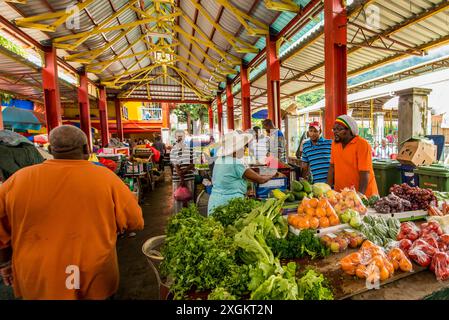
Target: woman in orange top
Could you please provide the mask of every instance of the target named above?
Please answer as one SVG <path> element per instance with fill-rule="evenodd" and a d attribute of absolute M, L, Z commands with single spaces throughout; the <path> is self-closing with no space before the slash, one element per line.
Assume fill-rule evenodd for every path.
<path fill-rule="evenodd" d="M 331 150 L 331 164 L 328 175 L 328 184 L 333 185 L 335 190 L 339 191 L 347 187 L 353 187 L 359 192 L 369 197 L 373 195 L 378 195 L 378 191 L 372 164 L 372 152 L 371 147 L 366 140 L 358 136 L 358 129 L 356 121 L 351 116 L 343 115 L 338 117 L 334 125 L 333 130 L 335 138 Z"/>

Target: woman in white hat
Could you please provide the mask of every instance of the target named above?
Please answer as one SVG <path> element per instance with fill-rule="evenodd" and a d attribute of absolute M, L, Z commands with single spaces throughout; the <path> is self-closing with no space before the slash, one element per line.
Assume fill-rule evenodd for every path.
<path fill-rule="evenodd" d="M 253 170 L 246 166 L 241 159 L 244 154 L 244 148 L 253 138 L 252 134 L 240 133 L 234 131 L 224 136 L 217 151 L 217 158 L 215 161 L 212 179 L 213 186 L 211 195 L 209 199 L 208 208 L 208 214 L 212 213 L 214 208 L 226 204 L 231 200 L 235 198 L 244 198 L 247 192 L 247 184 L 245 179 L 261 184 L 265 183 L 270 180 L 273 176 L 262 176 L 258 174 Z"/>

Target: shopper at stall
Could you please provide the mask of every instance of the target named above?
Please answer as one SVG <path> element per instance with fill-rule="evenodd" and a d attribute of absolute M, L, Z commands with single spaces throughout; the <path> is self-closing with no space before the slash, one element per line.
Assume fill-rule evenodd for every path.
<path fill-rule="evenodd" d="M 267 140 L 267 150 L 268 156 L 273 157 L 285 163 L 287 162 L 286 155 L 285 138 L 281 130 L 277 129 L 274 125 L 271 119 L 265 119 L 262 123 L 263 127 L 266 131 L 269 138 Z"/>
<path fill-rule="evenodd" d="M 170 156 L 170 160 L 173 166 L 173 174 L 172 178 L 173 186 L 173 193 L 181 186 L 186 186 L 193 195 L 194 188 L 194 177 L 193 148 L 185 143 L 185 132 L 182 130 L 177 130 L 175 133 L 176 142 L 171 151 Z M 178 213 L 186 203 L 174 199 L 174 213 Z"/>
<path fill-rule="evenodd" d="M 379 146 L 378 147 L 375 154 L 375 157 L 381 159 L 389 159 L 391 154 L 393 153 L 392 149 L 387 143 L 387 139 L 385 138 L 384 137 L 381 141 L 381 145 Z"/>
<path fill-rule="evenodd" d="M 50 150 L 55 159 L 19 170 L 0 187 L 0 258 L 1 274 L 6 284 L 13 284 L 16 297 L 28 299 L 108 299 L 118 290 L 119 277 L 116 248 L 117 231 L 142 229 L 144 223 L 141 210 L 134 196 L 120 179 L 111 171 L 88 162 L 88 143 L 86 135 L 79 129 L 74 126 L 60 126 L 50 132 Z"/>
<path fill-rule="evenodd" d="M 341 115 L 336 120 L 333 129 L 335 139 L 332 144 L 330 166 L 328 176 L 328 184 L 333 185 L 335 190 L 340 191 L 347 187 L 353 187 L 359 192 L 367 196 L 378 195 L 378 191 L 372 164 L 371 148 L 368 142 L 364 139 L 358 136 L 358 127 L 356 121 L 351 117 L 347 115 Z"/>
<path fill-rule="evenodd" d="M 153 147 L 160 152 L 160 158 L 158 164 L 159 169 L 162 170 L 164 166 L 164 157 L 166 152 L 166 148 L 165 143 L 163 143 L 161 138 L 160 136 L 156 136 L 155 141 L 153 144 Z"/>
<path fill-rule="evenodd" d="M 208 214 L 212 213 L 214 208 L 218 206 L 227 204 L 231 200 L 235 198 L 244 198 L 247 192 L 247 180 L 261 184 L 265 183 L 270 180 L 273 176 L 263 176 L 258 174 L 243 163 L 242 158 L 244 155 L 244 148 L 252 140 L 252 134 L 232 132 L 224 136 L 221 142 L 218 150 L 213 172 L 212 181 L 213 188 L 208 204 Z"/>
<path fill-rule="evenodd" d="M 320 123 L 316 121 L 309 123 L 308 134 L 309 140 L 305 141 L 303 147 L 302 158 L 303 168 L 302 173 L 304 178 L 311 176 L 313 183 L 321 182 L 327 182 L 327 179 L 330 163 L 331 150 L 332 140 L 325 139 L 321 136 L 322 130 Z"/>
<path fill-rule="evenodd" d="M 267 155 L 267 139 L 263 134 L 260 127 L 259 126 L 255 126 L 253 127 L 254 139 L 250 142 L 249 146 L 250 154 L 254 157 L 257 162 L 261 163 L 265 163 L 265 162 Z"/>

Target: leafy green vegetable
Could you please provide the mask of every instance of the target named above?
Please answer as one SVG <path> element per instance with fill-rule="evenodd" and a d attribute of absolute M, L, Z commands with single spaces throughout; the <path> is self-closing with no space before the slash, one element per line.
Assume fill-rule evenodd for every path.
<path fill-rule="evenodd" d="M 216 287 L 208 296 L 208 300 L 237 300 L 237 297 L 236 297 L 228 292 L 225 288 L 221 287 Z"/>
<path fill-rule="evenodd" d="M 282 259 L 286 259 L 301 258 L 307 255 L 313 259 L 316 258 L 322 258 L 328 256 L 330 252 L 329 248 L 323 245 L 319 239 L 312 230 L 302 230 L 297 237 L 295 234 L 288 234 L 287 238 L 279 239 L 272 236 L 267 238 L 266 241 L 267 245 L 272 249 L 274 255 Z"/>
<path fill-rule="evenodd" d="M 298 288 L 295 277 L 296 269 L 296 263 L 292 262 L 285 266 L 281 267 L 278 260 L 277 260 L 273 266 L 269 266 L 263 263 L 259 264 L 258 268 L 249 273 L 254 277 L 249 285 L 258 286 L 252 291 L 250 299 L 255 300 L 298 300 Z M 269 275 L 264 282 L 262 276 L 267 277 L 265 276 Z"/>
<path fill-rule="evenodd" d="M 241 218 L 245 218 L 253 209 L 263 204 L 258 201 L 251 199 L 237 198 L 231 200 L 228 204 L 216 207 L 213 211 L 211 215 L 214 219 L 218 221 L 225 227 L 234 224 L 235 221 Z"/>
<path fill-rule="evenodd" d="M 273 254 L 271 250 L 267 245 L 265 241 L 264 236 L 259 226 L 255 221 L 243 228 L 243 230 L 236 234 L 234 239 L 235 245 L 244 250 L 240 252 L 240 256 L 244 263 L 251 264 L 259 262 L 263 262 L 268 264 L 272 264 L 274 260 Z"/>
<path fill-rule="evenodd" d="M 214 220 L 206 218 L 200 215 L 196 207 L 193 205 L 188 208 L 185 208 L 179 213 L 170 219 L 167 230 L 168 230 L 165 244 L 162 249 L 163 261 L 161 265 L 161 274 L 172 279 L 173 283 L 170 289 L 174 294 L 175 299 L 183 298 L 186 292 L 192 289 L 203 290 L 208 290 L 216 288 L 224 278 L 230 274 L 236 266 L 235 259 L 235 247 L 233 239 L 225 236 L 224 229 L 222 225 Z"/>
<path fill-rule="evenodd" d="M 326 280 L 323 275 L 318 273 L 312 269 L 308 269 L 304 274 L 298 281 L 299 299 L 306 300 L 333 300 L 333 295 Z"/>

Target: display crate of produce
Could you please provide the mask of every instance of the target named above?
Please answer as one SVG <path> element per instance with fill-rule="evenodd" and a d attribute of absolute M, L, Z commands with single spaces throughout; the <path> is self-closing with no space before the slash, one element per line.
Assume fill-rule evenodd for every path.
<path fill-rule="evenodd" d="M 136 157 L 140 157 L 144 158 L 149 157 L 153 154 L 152 150 L 148 148 L 135 148 L 133 151 L 133 155 Z"/>
<path fill-rule="evenodd" d="M 145 174 L 144 165 L 143 163 L 131 162 L 126 162 L 125 165 L 125 174 L 128 175 L 138 175 Z"/>
<path fill-rule="evenodd" d="M 278 189 L 282 191 L 286 191 L 288 187 L 288 182 L 286 177 L 282 177 L 278 178 L 274 178 L 264 184 L 256 184 L 256 197 L 261 199 L 265 199 L 270 197 L 270 194 L 272 190 Z"/>

